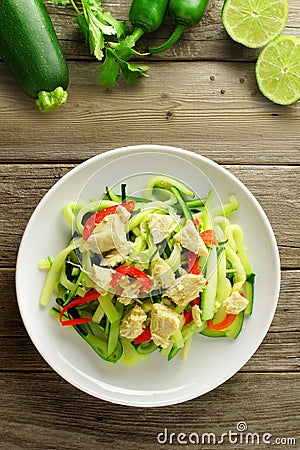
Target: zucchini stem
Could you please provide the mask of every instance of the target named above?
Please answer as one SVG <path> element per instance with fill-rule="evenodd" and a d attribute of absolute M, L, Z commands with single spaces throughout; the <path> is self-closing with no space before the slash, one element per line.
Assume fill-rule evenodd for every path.
<path fill-rule="evenodd" d="M 46 112 L 51 111 L 61 106 L 67 102 L 68 94 L 60 85 L 59 87 L 58 87 L 54 90 L 50 92 L 44 91 L 40 91 L 38 94 L 38 98 L 36 99 L 36 103 L 38 107 L 41 112 Z"/>

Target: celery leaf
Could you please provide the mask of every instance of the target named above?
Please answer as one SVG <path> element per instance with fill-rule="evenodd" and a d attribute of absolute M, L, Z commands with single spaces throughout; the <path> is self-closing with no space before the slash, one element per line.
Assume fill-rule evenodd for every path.
<path fill-rule="evenodd" d="M 104 87 L 115 87 L 118 85 L 117 81 L 119 77 L 120 73 L 120 69 L 118 64 L 115 59 L 112 52 L 108 48 L 106 51 L 105 59 L 101 66 L 97 69 L 99 73 L 98 80 L 99 84 Z"/>

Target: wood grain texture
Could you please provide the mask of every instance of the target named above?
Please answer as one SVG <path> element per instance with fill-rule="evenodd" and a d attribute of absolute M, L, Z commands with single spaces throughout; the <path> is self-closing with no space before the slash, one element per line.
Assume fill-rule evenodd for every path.
<path fill-rule="evenodd" d="M 240 373 L 212 392 L 188 402 L 170 407 L 147 409 L 118 406 L 90 397 L 64 382 L 54 373 L 36 373 L 33 381 L 31 373 L 14 373 L 14 383 L 10 382 L 12 374 L 8 373 L 1 376 L 2 401 L 0 407 L 1 422 L 0 437 L 4 449 L 62 449 L 66 450 L 72 448 L 119 450 L 145 450 L 165 448 L 177 450 L 183 446 L 175 442 L 170 446 L 158 444 L 156 436 L 167 428 L 168 434 L 181 432 L 202 434 L 212 432 L 220 438 L 221 434 L 230 430 L 236 433 L 238 421 L 245 421 L 249 432 L 259 434 L 270 433 L 274 442 L 276 437 L 294 438 L 299 442 L 299 401 L 295 399 L 294 393 L 300 390 L 300 376 L 291 373 L 269 374 L 252 374 Z M 263 444 L 262 439 L 260 444 L 253 447 L 249 445 L 244 448 L 269 449 L 271 444 Z M 208 450 L 213 445 L 206 442 L 204 446 L 191 445 L 187 448 L 202 448 Z M 232 447 L 227 440 L 221 447 L 228 450 Z M 294 445 L 286 448 L 298 448 Z"/>
<path fill-rule="evenodd" d="M 299 304 L 300 280 L 300 271 L 282 271 L 281 290 L 277 309 L 269 332 L 257 352 L 241 370 L 248 372 L 267 372 L 300 371 L 300 355 L 299 351 L 300 325 L 300 316 L 295 314 Z M 2 301 L 2 315 L 0 325 L 0 351 L 1 371 L 47 371 L 51 370 L 34 347 L 28 336 L 20 317 L 15 296 L 14 281 L 15 270 L 11 269 L 0 269 L 0 285 L 5 288 L 7 294 Z"/>
<path fill-rule="evenodd" d="M 194 62 L 188 63 L 173 62 L 155 63 L 150 64 L 149 78 L 140 79 L 136 86 L 128 86 L 121 82 L 120 87 L 110 90 L 102 88 L 97 84 L 96 63 L 79 63 L 71 62 L 70 67 L 69 101 L 66 105 L 53 113 L 43 114 L 38 111 L 33 101 L 20 91 L 4 66 L 0 64 L 0 161 L 80 161 L 103 151 L 134 144 L 154 143 L 177 146 L 200 153 L 220 163 L 291 164 L 299 164 L 300 120 L 299 104 L 286 108 L 271 103 L 258 92 L 254 74 L 254 65 L 249 63 Z M 179 73 L 181 82 L 173 83 Z"/>
<path fill-rule="evenodd" d="M 299 185 L 299 166 L 260 166 L 226 165 L 225 167 L 240 179 L 252 192 L 261 204 L 267 215 L 275 232 L 280 252 L 282 268 L 300 268 L 299 203 L 300 190 Z M 37 164 L 33 165 L 11 164 L 9 165 L 0 165 L 0 175 L 3 184 L 0 201 L 1 210 L 7 212 L 0 217 L 0 244 L 0 265 L 9 267 L 14 265 L 19 244 L 26 225 L 35 207 L 51 186 L 74 166 L 73 164 L 48 165 Z M 294 195 L 290 196 L 292 187 Z M 278 207 L 281 212 L 278 216 Z"/>
<path fill-rule="evenodd" d="M 228 36 L 222 24 L 221 15 L 223 0 L 210 0 L 202 20 L 199 25 L 188 29 L 174 47 L 160 54 L 144 58 L 147 62 L 155 59 L 164 60 L 201 60 L 254 61 L 259 51 L 249 49 L 233 42 Z M 89 52 L 78 26 L 71 20 L 75 15 L 72 8 L 55 6 L 48 1 L 47 5 L 55 28 L 61 43 L 65 56 L 69 59 L 83 59 L 90 58 Z M 174 24 L 167 15 L 162 26 L 156 32 L 144 36 L 137 46 L 140 51 L 144 52 L 148 46 L 154 46 L 158 45 L 167 39 L 174 29 Z M 129 16 L 130 1 L 114 2 L 104 0 L 102 4 L 105 11 L 110 11 L 117 19 L 126 21 L 130 27 Z M 298 0 L 289 0 L 290 13 L 285 33 L 300 36 L 300 9 Z"/>
<path fill-rule="evenodd" d="M 219 437 L 230 430 L 235 432 L 238 422 L 245 421 L 249 432 L 272 435 L 271 444 L 235 445 L 226 441 L 221 445 L 225 450 L 251 448 L 258 450 L 299 448 L 299 395 L 300 389 L 299 358 L 300 317 L 298 313 L 300 288 L 299 216 L 300 116 L 299 104 L 286 108 L 271 103 L 258 92 L 254 71 L 258 51 L 247 49 L 233 42 L 225 32 L 221 19 L 222 0 L 210 0 L 200 25 L 187 30 L 175 46 L 162 54 L 142 57 L 143 62 L 150 66 L 149 78 L 142 79 L 133 87 L 121 82 L 117 89 L 104 89 L 97 84 L 97 71 L 99 64 L 90 54 L 82 34 L 74 21 L 75 13 L 71 7 L 55 6 L 46 0 L 46 4 L 68 62 L 70 71 L 69 99 L 67 105 L 52 113 L 41 115 L 30 98 L 21 92 L 2 61 L 0 65 L 0 267 L 1 305 L 0 336 L 0 450 L 61 450 L 78 449 L 137 450 L 181 449 L 182 445 L 176 443 L 177 433 L 214 433 Z M 37 204 L 51 186 L 73 167 L 92 156 L 121 146 L 150 143 L 172 145 L 196 152 L 221 164 L 240 179 L 254 194 L 264 209 L 274 230 L 279 248 L 282 270 L 280 298 L 272 324 L 259 349 L 242 369 L 222 386 L 194 400 L 170 407 L 148 409 L 119 406 L 96 399 L 80 391 L 58 376 L 47 364 L 34 347 L 24 327 L 18 309 L 14 284 L 16 255 L 25 226 Z M 143 36 L 137 47 L 143 52 L 147 45 L 157 45 L 167 38 L 174 26 L 167 16 L 164 25 L 152 35 Z M 300 0 L 289 0 L 289 18 L 285 34 L 300 36 Z M 128 21 L 131 0 L 117 2 L 102 0 L 103 8 L 119 19 Z M 156 436 L 168 428 L 168 444 L 158 444 Z M 201 448 L 205 450 L 220 446 L 205 442 L 197 445 L 185 445 L 185 448 Z M 276 438 L 297 440 L 281 445 L 275 443 Z M 169 433 L 175 433 L 171 443 Z"/>

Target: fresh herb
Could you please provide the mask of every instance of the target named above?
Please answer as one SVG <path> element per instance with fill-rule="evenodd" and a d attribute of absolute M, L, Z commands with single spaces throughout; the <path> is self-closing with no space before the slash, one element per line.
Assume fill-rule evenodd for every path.
<path fill-rule="evenodd" d="M 78 24 L 85 37 L 86 41 L 89 45 L 90 50 L 90 54 L 95 56 L 100 62 L 103 59 L 107 36 L 115 36 L 119 39 L 122 39 L 129 31 L 126 23 L 116 19 L 108 12 L 104 12 L 101 5 L 101 2 L 97 0 L 80 0 L 81 8 L 79 8 L 74 0 L 51 0 L 53 4 L 58 4 L 65 5 L 69 4 L 73 7 L 77 14 L 75 20 Z"/>
<path fill-rule="evenodd" d="M 122 41 L 119 48 L 118 44 L 113 48 L 107 47 L 105 54 L 105 59 L 102 65 L 98 68 L 99 74 L 98 81 L 101 86 L 108 87 L 115 87 L 118 85 L 117 81 L 121 74 L 127 83 L 128 84 L 135 84 L 140 76 L 147 76 L 146 71 L 148 70 L 148 66 L 133 64 L 129 62 L 130 57 L 129 54 L 129 48 L 127 48 L 125 54 L 122 48 Z M 130 54 L 139 54 L 131 49 L 132 53 Z"/>
<path fill-rule="evenodd" d="M 135 84 L 140 76 L 147 76 L 148 66 L 136 64 L 129 62 L 132 56 L 145 56 L 134 49 L 137 42 L 145 33 L 152 32 L 160 26 L 166 12 L 168 0 L 156 0 L 151 2 L 138 0 L 133 0 L 130 11 L 130 20 L 134 27 L 133 32 L 129 35 L 129 29 L 126 23 L 117 20 L 108 12 L 103 12 L 100 0 L 81 0 L 77 2 L 74 0 L 52 0 L 52 3 L 64 5 L 70 4 L 76 12 L 77 16 L 75 20 L 78 24 L 85 37 L 90 49 L 90 54 L 96 57 L 99 61 L 103 61 L 98 70 L 99 74 L 98 79 L 99 84 L 105 87 L 116 87 L 121 74 L 127 84 Z M 80 3 L 80 7 L 76 5 Z"/>

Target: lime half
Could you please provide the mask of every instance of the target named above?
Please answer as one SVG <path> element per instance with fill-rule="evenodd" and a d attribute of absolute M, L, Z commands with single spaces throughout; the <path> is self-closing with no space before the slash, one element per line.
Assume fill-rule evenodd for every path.
<path fill-rule="evenodd" d="M 300 38 L 288 36 L 281 36 L 270 43 L 261 51 L 256 64 L 256 77 L 259 88 L 263 95 L 275 103 L 282 105 L 290 105 L 300 100 Z"/>
<path fill-rule="evenodd" d="M 262 47 L 280 35 L 285 28 L 288 16 L 288 5 L 287 0 L 227 0 L 224 4 L 222 12 L 222 19 L 224 27 L 231 38 L 235 41 L 242 44 L 247 47 L 254 48 L 258 48 Z"/>

